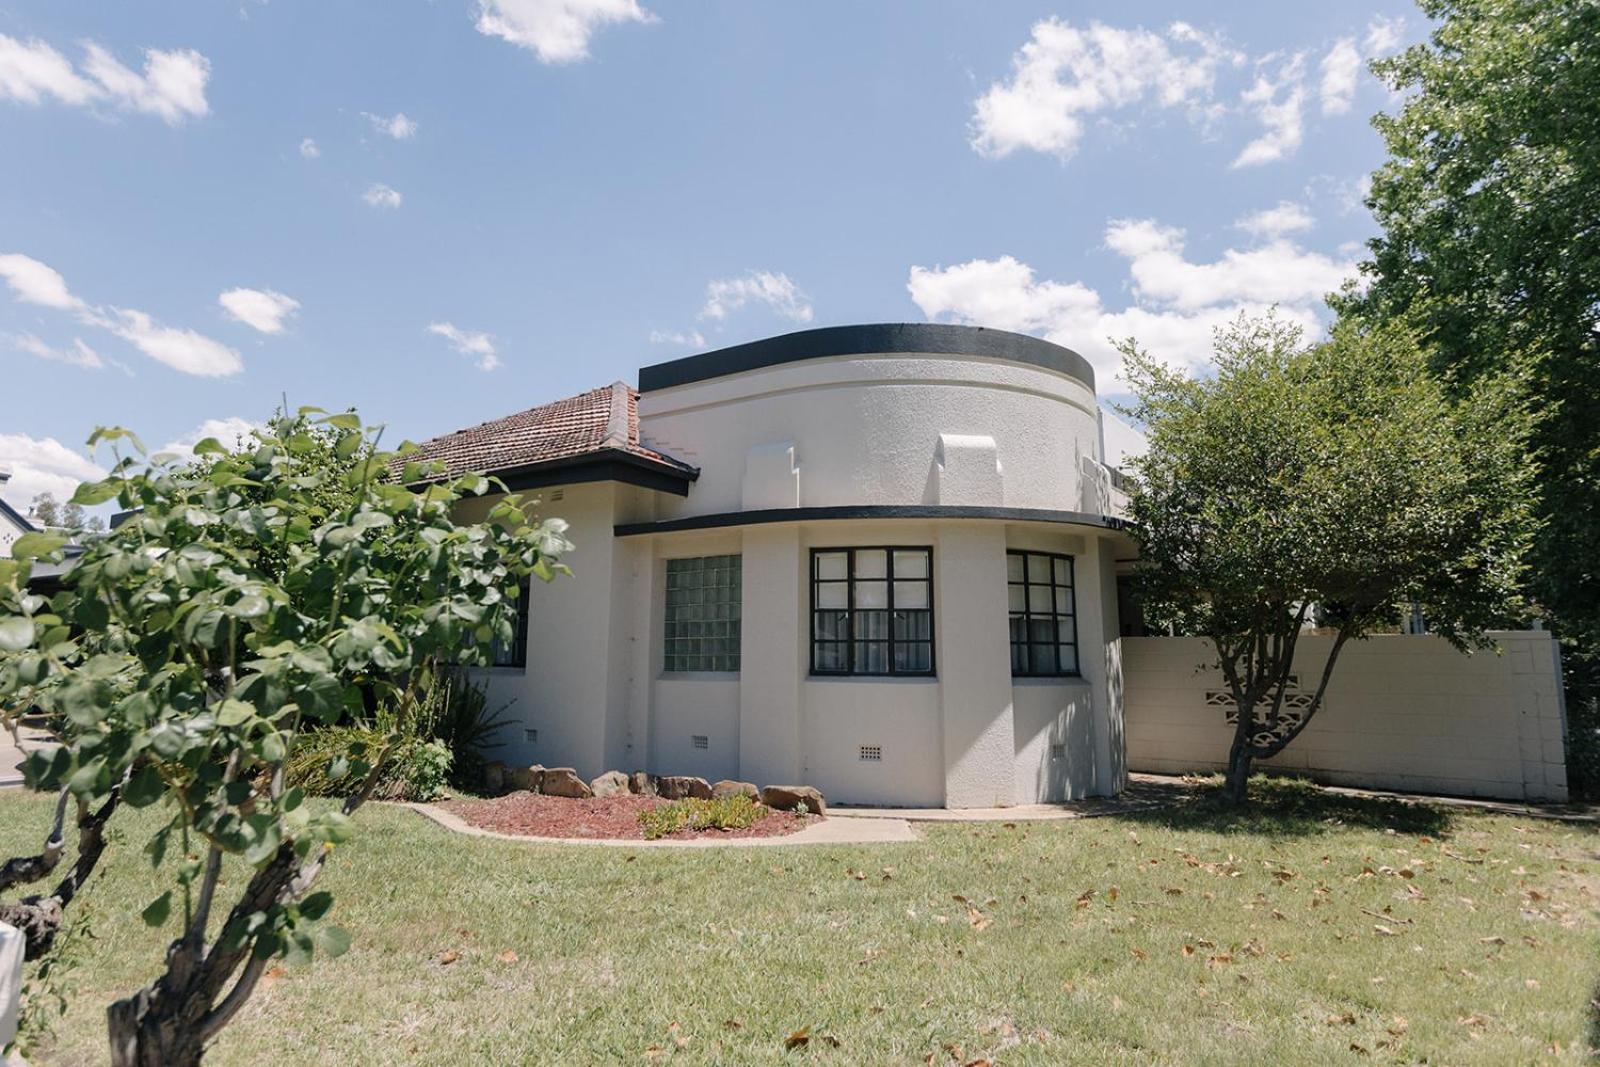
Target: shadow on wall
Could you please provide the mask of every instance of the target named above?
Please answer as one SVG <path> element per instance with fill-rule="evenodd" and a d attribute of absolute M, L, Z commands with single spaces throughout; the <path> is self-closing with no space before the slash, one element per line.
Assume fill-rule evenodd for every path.
<path fill-rule="evenodd" d="M 1058 709 L 1045 725 L 1047 743 L 1038 749 L 1039 754 L 1034 770 L 1034 796 L 1043 802 L 1056 802 L 1080 798 L 1092 791 L 1095 771 L 1095 753 L 1092 711 L 1087 700 L 1075 700 Z M 1018 736 L 1019 747 L 1025 748 L 1029 739 Z M 1019 802 L 1033 802 L 1028 798 L 1018 798 Z"/>

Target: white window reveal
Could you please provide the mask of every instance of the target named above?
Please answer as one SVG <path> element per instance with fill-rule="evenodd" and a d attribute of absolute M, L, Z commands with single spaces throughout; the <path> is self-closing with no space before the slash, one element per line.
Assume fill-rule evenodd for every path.
<path fill-rule="evenodd" d="M 742 556 L 727 555 L 673 559 L 667 560 L 664 629 L 664 670 L 670 672 L 710 671 L 735 673 L 740 667 Z"/>

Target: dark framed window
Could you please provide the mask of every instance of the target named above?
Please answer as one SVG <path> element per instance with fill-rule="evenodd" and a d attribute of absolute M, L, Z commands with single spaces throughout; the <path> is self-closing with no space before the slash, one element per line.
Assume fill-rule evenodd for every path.
<path fill-rule="evenodd" d="M 822 675 L 932 675 L 934 671 L 932 553 L 929 547 L 876 546 L 872 547 L 815 549 L 811 550 L 812 608 L 812 673 Z"/>
<path fill-rule="evenodd" d="M 731 555 L 667 559 L 664 630 L 664 670 L 669 672 L 706 671 L 732 672 L 740 670 L 741 634 L 742 556 Z"/>
<path fill-rule="evenodd" d="M 530 580 L 524 577 L 520 584 L 515 604 L 516 612 L 513 639 L 509 646 L 498 640 L 493 643 L 491 665 L 497 667 L 525 668 L 526 664 L 529 624 L 530 600 Z"/>
<path fill-rule="evenodd" d="M 1007 551 L 1012 676 L 1033 677 L 1074 676 L 1079 674 L 1074 593 L 1074 562 L 1071 556 L 1036 552 Z"/>

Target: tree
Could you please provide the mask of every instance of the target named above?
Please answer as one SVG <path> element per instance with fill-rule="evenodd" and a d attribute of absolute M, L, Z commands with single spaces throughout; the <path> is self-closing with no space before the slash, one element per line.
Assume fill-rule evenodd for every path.
<path fill-rule="evenodd" d="M 23 768 L 32 786 L 61 791 L 58 815 L 40 854 L 0 866 L 0 888 L 42 878 L 61 861 L 61 814 L 74 802 L 84 827 L 73 872 L 91 871 L 104 843 L 104 827 L 120 806 L 159 806 L 166 820 L 145 846 L 155 872 L 145 922 L 175 928 L 159 977 L 107 1010 L 112 1062 L 117 1067 L 197 1064 L 204 1049 L 247 1000 L 273 958 L 302 961 L 346 948 L 348 935 L 326 923 L 333 897 L 313 887 L 334 846 L 351 838 L 351 817 L 367 799 L 441 663 L 487 663 L 492 641 L 511 639 L 518 588 L 525 575 L 553 578 L 567 545 L 560 520 L 531 521 L 513 496 L 498 501 L 480 525 L 458 525 L 450 518 L 456 501 L 498 486 L 475 474 L 410 490 L 431 472 L 376 448 L 379 432 L 346 413 L 315 420 L 278 417 L 239 453 L 208 439 L 195 446 L 199 464 L 118 456 L 107 479 L 81 486 L 73 499 L 89 507 L 113 499 L 136 515 L 107 536 L 89 543 L 65 578 L 66 589 L 48 602 L 25 590 L 32 559 L 53 557 L 65 541 L 60 535 L 26 534 L 0 566 L 0 708 L 41 707 L 68 722 L 61 746 L 31 753 Z M 364 694 L 376 690 L 395 729 L 376 751 L 356 742 L 329 757 L 327 774 L 350 783 L 348 797 L 331 808 L 284 786 L 284 768 L 310 726 L 361 716 Z M 81 878 L 62 891 L 3 907 L 0 916 L 28 930 L 30 956 L 46 949 Z M 331 471 L 309 470 L 302 460 L 330 441 L 337 458 L 363 457 L 345 473 L 344 506 L 329 510 Z M 114 428 L 90 439 L 143 456 L 136 437 Z M 224 863 L 245 868 L 224 882 Z M 393 464 L 403 485 L 383 478 Z"/>
<path fill-rule="evenodd" d="M 104 521 L 98 516 L 88 516 L 82 504 L 76 501 L 70 501 L 64 505 L 57 502 L 52 493 L 46 492 L 34 497 L 31 506 L 35 518 L 41 526 L 47 529 L 55 528 L 98 533 L 104 530 Z"/>
<path fill-rule="evenodd" d="M 1435 369 L 1451 375 L 1458 391 L 1530 354 L 1539 360 L 1532 382 L 1534 404 L 1547 414 L 1533 438 L 1544 470 L 1539 489 L 1543 527 L 1532 558 L 1530 590 L 1568 648 L 1570 708 L 1600 718 L 1596 697 L 1582 698 L 1583 687 L 1600 694 L 1600 444 L 1600 192 L 1600 7 L 1591 0 L 1422 0 L 1422 9 L 1437 22 L 1430 41 L 1374 65 L 1374 70 L 1406 101 L 1396 114 L 1375 118 L 1390 157 L 1374 174 L 1369 203 L 1382 230 L 1363 269 L 1368 285 L 1340 301 L 1345 309 L 1408 321 L 1430 348 Z"/>
<path fill-rule="evenodd" d="M 1483 377 L 1456 401 L 1429 371 L 1425 354 L 1404 328 L 1345 319 L 1326 343 L 1304 347 L 1300 330 L 1272 317 L 1240 320 L 1216 336 L 1214 376 L 1199 381 L 1170 369 L 1129 341 L 1123 347 L 1134 402 L 1125 410 L 1147 427 L 1149 452 L 1134 462 L 1129 511 L 1141 550 L 1139 578 L 1146 612 L 1154 619 L 1210 639 L 1239 712 L 1227 770 L 1226 796 L 1242 802 L 1253 763 L 1284 750 L 1319 710 L 1338 657 L 1347 643 L 1398 623 L 1402 604 L 1418 601 L 1439 633 L 1463 650 L 1490 645 L 1484 630 L 1516 619 L 1526 551 L 1533 532 L 1529 486 L 1536 472 L 1524 454 L 1532 422 L 1516 376 Z M 1299 638 L 1316 610 L 1336 633 L 1303 716 L 1285 713 L 1284 701 Z"/>
<path fill-rule="evenodd" d="M 50 492 L 44 492 L 36 495 L 31 502 L 31 510 L 39 525 L 46 528 L 62 526 L 61 506 Z"/>

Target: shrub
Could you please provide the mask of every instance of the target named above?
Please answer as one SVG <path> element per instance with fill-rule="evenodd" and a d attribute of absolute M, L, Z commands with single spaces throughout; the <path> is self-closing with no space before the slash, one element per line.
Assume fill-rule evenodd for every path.
<path fill-rule="evenodd" d="M 667 803 L 640 813 L 639 817 L 646 839 L 654 840 L 677 832 L 709 829 L 726 830 L 741 829 L 751 826 L 768 812 L 767 808 L 743 795 L 708 800 L 691 798 Z"/>
<path fill-rule="evenodd" d="M 381 729 L 367 726 L 334 726 L 323 728 L 307 734 L 291 756 L 285 767 L 286 782 L 314 796 L 343 796 L 350 787 L 349 755 L 382 752 L 389 735 Z M 427 801 L 437 796 L 446 782 L 453 757 L 447 745 L 440 741 L 411 736 L 398 744 L 372 794 L 381 799 Z"/>
<path fill-rule="evenodd" d="M 500 746 L 492 737 L 512 721 L 500 715 L 510 705 L 504 704 L 490 712 L 485 687 L 473 682 L 464 671 L 457 669 L 440 670 L 435 683 L 439 695 L 438 704 L 421 731 L 444 745 L 451 757 L 449 779 L 459 788 L 470 788 L 481 781 L 486 752 Z"/>

